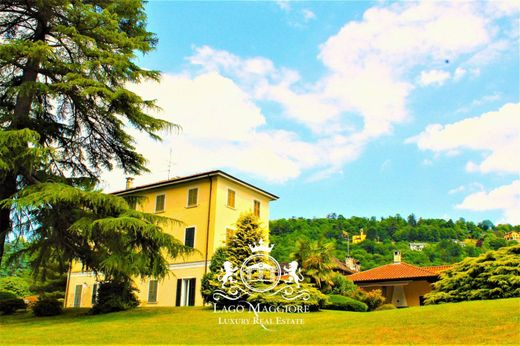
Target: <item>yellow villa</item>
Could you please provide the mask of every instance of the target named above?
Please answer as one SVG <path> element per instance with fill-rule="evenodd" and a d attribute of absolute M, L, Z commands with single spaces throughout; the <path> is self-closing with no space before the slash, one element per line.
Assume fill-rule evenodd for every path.
<path fill-rule="evenodd" d="M 189 257 L 173 259 L 169 266 L 172 275 L 168 275 L 165 279 L 159 281 L 152 278 L 134 280 L 142 306 L 199 306 L 203 304 L 200 287 L 202 277 L 208 270 L 211 258 L 216 249 L 224 245 L 235 229 L 235 223 L 242 212 L 252 212 L 258 216 L 265 227 L 268 227 L 269 215 L 269 203 L 279 197 L 219 170 L 212 171 L 136 187 L 132 186 L 133 179 L 128 178 L 126 190 L 113 193 L 119 196 L 138 195 L 148 197 L 137 208 L 142 211 L 159 214 L 181 220 L 183 225 L 173 226 L 167 231 L 187 245 L 199 251 Z M 74 263 L 69 273 L 65 301 L 65 307 L 91 307 L 95 299 L 99 279 L 91 272 L 82 272 L 80 263 Z"/>

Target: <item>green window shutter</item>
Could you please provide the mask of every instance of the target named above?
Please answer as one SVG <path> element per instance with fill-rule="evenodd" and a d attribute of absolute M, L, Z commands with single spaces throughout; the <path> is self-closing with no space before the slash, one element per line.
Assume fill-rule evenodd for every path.
<path fill-rule="evenodd" d="M 180 306 L 181 300 L 182 283 L 182 279 L 178 279 L 177 282 L 176 299 L 176 306 Z"/>
<path fill-rule="evenodd" d="M 95 284 L 93 285 L 92 294 L 92 299 L 91 301 L 92 305 L 96 304 L 97 300 L 97 293 L 99 286 L 99 284 Z"/>
<path fill-rule="evenodd" d="M 148 303 L 156 303 L 157 301 L 157 293 L 158 281 L 156 280 L 150 280 L 149 285 L 148 299 Z"/>
<path fill-rule="evenodd" d="M 198 188 L 193 188 L 188 191 L 188 206 L 196 206 L 198 202 Z"/>
<path fill-rule="evenodd" d="M 75 289 L 74 302 L 74 307 L 79 307 L 81 306 L 81 302 L 82 288 L 84 286 L 80 285 L 76 285 Z"/>
<path fill-rule="evenodd" d="M 157 195 L 156 197 L 155 212 L 163 212 L 165 209 L 165 195 Z"/>
<path fill-rule="evenodd" d="M 196 285 L 196 280 L 197 279 L 193 278 L 189 280 L 189 297 L 188 306 L 194 306 L 195 304 L 195 297 L 196 289 L 195 291 Z"/>
<path fill-rule="evenodd" d="M 190 227 L 185 229 L 185 244 L 186 246 L 194 248 L 194 243 L 195 227 Z"/>

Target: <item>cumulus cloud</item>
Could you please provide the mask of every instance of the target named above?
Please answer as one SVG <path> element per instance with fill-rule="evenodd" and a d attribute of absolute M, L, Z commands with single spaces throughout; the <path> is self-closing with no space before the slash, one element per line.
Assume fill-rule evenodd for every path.
<path fill-rule="evenodd" d="M 488 192 L 484 191 L 477 192 L 466 196 L 462 202 L 456 206 L 458 209 L 462 209 L 474 211 L 503 210 L 503 219 L 499 222 L 509 223 L 516 225 L 520 225 L 520 180 L 514 180 L 511 184 L 498 187 Z"/>
<path fill-rule="evenodd" d="M 501 173 L 511 173 L 516 174 L 520 173 L 520 160 L 512 159 L 518 156 L 520 149 L 520 103 L 503 105 L 498 111 L 488 112 L 476 117 L 468 118 L 448 125 L 434 124 L 428 125 L 425 131 L 414 137 L 407 139 L 406 143 L 416 143 L 421 150 L 430 150 L 437 153 L 446 153 L 463 149 L 483 152 L 485 156 L 481 163 L 468 162 L 466 166 L 468 171 L 478 171 L 484 173 L 494 172 Z"/>
<path fill-rule="evenodd" d="M 189 67 L 177 75 L 165 75 L 161 83 L 156 85 L 147 84 L 136 86 L 135 90 L 146 98 L 157 99 L 163 111 L 158 115 L 184 127 L 180 135 L 168 135 L 164 144 L 150 143 L 138 136 L 139 149 L 150 159 L 150 169 L 166 178 L 169 148 L 174 147 L 173 159 L 175 175 L 214 168 L 231 168 L 274 181 L 286 181 L 307 172 L 316 180 L 342 170 L 344 165 L 358 157 L 367 143 L 392 132 L 394 125 L 407 121 L 411 116 L 407 107 L 407 99 L 418 85 L 442 84 L 447 78 L 460 79 L 494 57 L 484 52 L 498 33 L 486 15 L 490 13 L 496 18 L 512 13 L 511 8 L 504 6 L 482 11 L 481 4 L 470 2 L 425 2 L 420 3 L 399 3 L 378 5 L 366 11 L 360 20 L 349 22 L 320 46 L 317 58 L 325 68 L 325 74 L 313 82 L 306 81 L 304 72 L 277 65 L 270 59 L 262 56 L 244 57 L 208 46 L 195 47 L 193 55 L 187 58 Z M 486 161 L 471 164 L 468 168 L 484 171 L 513 169 L 495 148 L 506 139 L 500 138 L 494 144 L 488 141 L 491 153 Z M 312 134 L 302 138 L 292 130 L 276 129 L 269 120 L 280 115 L 290 123 L 306 126 Z M 281 9 L 313 19 L 312 11 L 292 11 L 290 3 L 281 0 L 278 5 Z M 269 114 L 261 106 L 264 100 L 280 106 L 281 114 Z M 438 62 L 449 58 L 452 62 L 449 72 L 439 69 Z M 441 124 L 426 131 L 434 137 L 445 131 Z M 447 149 L 436 150 L 452 154 L 466 143 Z M 453 58 L 459 56 L 473 58 L 471 62 Z M 503 41 L 499 47 L 507 47 L 509 41 Z"/>
<path fill-rule="evenodd" d="M 444 84 L 449 78 L 450 80 L 451 75 L 449 72 L 435 69 L 427 71 L 422 71 L 419 78 L 419 83 L 424 86 L 426 86 L 434 84 L 439 85 L 439 86 Z M 459 72 L 458 76 L 461 77 L 461 70 L 456 70 L 459 71 Z"/>

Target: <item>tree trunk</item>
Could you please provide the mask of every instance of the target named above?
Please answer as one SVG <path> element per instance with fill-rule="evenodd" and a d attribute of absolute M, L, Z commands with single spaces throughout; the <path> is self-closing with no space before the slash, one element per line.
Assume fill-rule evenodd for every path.
<path fill-rule="evenodd" d="M 11 210 L 10 207 L 0 208 L 0 266 L 3 258 L 5 242 L 7 237 L 11 230 L 11 225 L 10 214 Z M 1 185 L 0 183 L 0 200 L 6 199 L 12 196 L 16 191 L 16 176 L 10 174 Z"/>
<path fill-rule="evenodd" d="M 15 130 L 26 128 L 31 128 L 30 119 L 30 114 L 35 94 L 34 86 L 30 85 L 28 89 L 21 89 L 18 93 L 14 110 L 12 121 L 10 125 L 10 129 Z M 12 231 L 11 212 L 11 208 L 0 208 L 0 265 L 2 262 L 5 244 L 8 234 Z M 0 183 L 0 201 L 7 199 L 14 195 L 17 191 L 17 178 L 20 170 L 16 169 L 8 173 L 4 181 Z M 38 71 L 40 63 L 38 60 L 33 58 L 28 60 L 24 69 L 20 83 L 20 86 L 22 86 L 36 82 L 38 77 Z M 32 41 L 45 41 L 47 21 L 43 10 L 39 19 L 38 17 L 36 28 L 33 37 Z"/>

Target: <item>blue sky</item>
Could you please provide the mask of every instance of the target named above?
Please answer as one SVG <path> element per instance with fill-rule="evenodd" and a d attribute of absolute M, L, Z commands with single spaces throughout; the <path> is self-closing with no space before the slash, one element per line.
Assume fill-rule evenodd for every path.
<path fill-rule="evenodd" d="M 164 143 L 156 143 L 135 131 L 138 149 L 148 157 L 151 173 L 136 178 L 138 184 L 214 169 L 222 169 L 279 195 L 281 199 L 271 204 L 271 218 L 298 216 L 319 217 L 334 212 L 348 216 L 383 216 L 414 213 L 419 216 L 520 223 L 520 201 L 519 6 L 512 2 L 207 2 L 150 1 L 146 7 L 149 18 L 149 30 L 157 34 L 160 43 L 155 51 L 139 59 L 143 67 L 163 71 L 161 83 L 147 82 L 130 87 L 145 98 L 156 99 L 163 110 L 155 115 L 181 125 L 182 132 L 163 134 Z M 125 182 L 120 171 L 105 174 L 105 187 L 109 190 L 120 189 Z"/>

